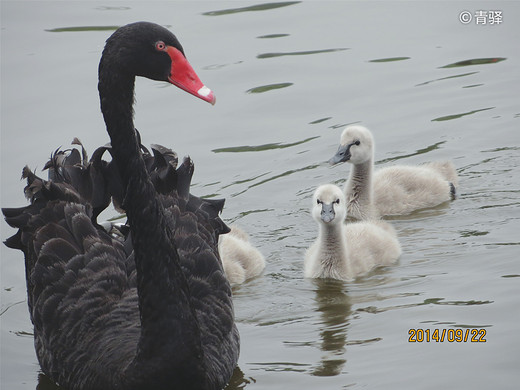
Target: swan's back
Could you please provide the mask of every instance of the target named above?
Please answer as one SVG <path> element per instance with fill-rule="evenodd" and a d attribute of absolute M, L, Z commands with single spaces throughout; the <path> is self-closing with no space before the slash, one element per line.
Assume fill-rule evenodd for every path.
<path fill-rule="evenodd" d="M 380 215 L 398 215 L 407 214 L 415 210 L 432 207 L 453 199 L 455 195 L 455 186 L 457 182 L 457 175 L 452 163 L 448 162 L 434 162 L 416 166 L 408 166 L 404 165 L 387 167 L 377 170 L 374 175 L 374 204 Z"/>
<path fill-rule="evenodd" d="M 349 248 L 349 254 L 352 265 L 352 271 L 354 275 L 361 275 L 369 271 L 373 268 L 379 266 L 391 265 L 401 256 L 401 248 L 394 228 L 388 223 L 384 221 L 357 221 L 346 225 L 347 244 Z"/>
<path fill-rule="evenodd" d="M 29 311 L 34 330 L 36 351 L 41 367 L 54 381 L 80 389 L 107 385 L 118 378 L 113 375 L 131 362 L 135 355 L 140 332 L 136 319 L 139 315 L 135 282 L 131 280 L 132 267 L 127 268 L 128 256 L 121 242 L 112 238 L 102 230 L 94 227 L 91 221 L 92 208 L 71 185 L 41 180 L 25 167 L 24 175 L 28 180 L 26 191 L 32 193 L 32 203 L 27 207 L 15 209 L 3 209 L 6 220 L 11 226 L 20 228 L 18 233 L 6 241 L 7 246 L 23 250 L 25 256 Z M 125 328 L 125 339 L 118 336 L 120 328 Z"/>
<path fill-rule="evenodd" d="M 104 199 L 95 205 L 108 204 L 114 186 L 107 185 L 114 178 L 103 176 L 107 165 L 98 165 L 99 161 L 77 159 L 77 152 L 56 152 L 47 165 L 54 180 L 41 180 L 26 167 L 23 173 L 28 182 L 25 192 L 31 199 L 30 206 L 2 210 L 9 224 L 20 230 L 5 242 L 9 247 L 23 250 L 25 256 L 29 311 L 34 327 L 36 352 L 43 371 L 53 380 L 72 389 L 111 389 L 126 384 L 129 389 L 144 374 L 126 371 L 136 355 L 138 343 L 141 335 L 135 265 L 131 237 L 110 235 L 98 225 L 93 210 L 92 199 Z M 183 271 L 191 292 L 190 301 L 199 325 L 204 367 L 187 367 L 186 377 L 213 377 L 193 381 L 193 388 L 203 388 L 208 383 L 217 383 L 230 376 L 238 358 L 239 335 L 235 326 L 230 286 L 226 279 L 218 255 L 217 244 L 219 235 L 228 229 L 218 216 L 223 205 L 222 201 L 206 201 L 188 194 L 194 165 L 188 158 L 179 166 L 162 150 L 158 161 L 149 161 L 149 172 L 156 186 L 161 189 L 160 200 L 164 207 L 169 223 L 175 230 L 174 240 L 177 246 Z M 161 389 L 163 377 L 156 383 L 150 379 L 145 382 Z M 92 156 L 96 159 L 109 149 L 105 148 Z"/>
<path fill-rule="evenodd" d="M 218 246 L 224 269 L 229 282 L 233 285 L 240 284 L 260 274 L 265 267 L 265 258 L 250 242 L 247 233 L 236 225 L 232 225 L 230 233 L 220 236 Z"/>
<path fill-rule="evenodd" d="M 229 229 L 219 216 L 224 205 L 224 201 L 203 199 L 189 193 L 194 167 L 192 160 L 186 157 L 182 164 L 177 167 L 176 154 L 172 151 L 159 145 L 152 145 L 154 156 L 145 156 L 148 160 L 152 159 L 149 172 L 167 216 L 174 229 L 174 239 L 179 255 L 182 268 L 192 294 L 191 303 L 199 322 L 202 345 L 207 360 L 206 365 L 214 369 L 205 373 L 214 375 L 209 382 L 217 384 L 219 378 L 230 377 L 238 359 L 239 345 L 239 336 L 234 320 L 231 287 L 225 275 L 218 251 L 218 243 L 220 235 L 229 232 Z"/>
<path fill-rule="evenodd" d="M 430 168 L 437 172 L 447 181 L 453 184 L 454 187 L 457 187 L 459 183 L 458 175 L 455 167 L 452 161 L 434 161 L 423 164 L 423 166 Z"/>

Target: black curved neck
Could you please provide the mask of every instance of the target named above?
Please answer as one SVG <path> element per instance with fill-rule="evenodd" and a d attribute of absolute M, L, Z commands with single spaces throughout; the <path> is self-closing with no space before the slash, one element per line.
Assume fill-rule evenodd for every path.
<path fill-rule="evenodd" d="M 133 123 L 133 109 L 135 76 L 127 76 L 103 64 L 102 59 L 99 76 L 99 90 L 102 110 L 111 141 L 113 158 L 117 164 L 126 190 L 124 203 L 130 225 L 137 271 L 137 277 L 141 323 L 141 335 L 134 364 L 139 365 L 143 364 L 152 365 L 156 362 L 156 369 L 161 366 L 176 367 L 177 361 L 183 359 L 189 361 L 192 356 L 201 357 L 200 333 L 197 321 L 190 304 L 189 286 L 180 266 L 178 254 L 173 241 L 173 231 L 165 217 L 164 209 L 158 199 L 140 153 L 139 145 Z M 183 343 L 179 347 L 179 339 Z"/>

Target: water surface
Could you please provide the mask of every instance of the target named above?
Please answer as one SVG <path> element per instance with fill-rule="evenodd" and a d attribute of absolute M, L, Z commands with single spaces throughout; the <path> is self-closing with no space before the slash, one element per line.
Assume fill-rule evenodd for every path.
<path fill-rule="evenodd" d="M 20 178 L 22 166 L 41 169 L 52 151 L 78 137 L 90 151 L 107 141 L 97 95 L 97 65 L 104 42 L 115 27 L 139 20 L 150 20 L 168 27 L 178 36 L 201 79 L 217 93 L 217 103 L 213 108 L 173 88 L 148 80 L 137 81 L 136 124 L 146 144 L 161 143 L 195 159 L 194 194 L 227 198 L 223 219 L 243 226 L 267 259 L 265 274 L 234 290 L 236 316 L 242 340 L 239 368 L 228 389 L 432 389 L 437 388 L 514 389 L 519 382 L 520 212 L 519 54 L 520 4 L 516 2 L 366 2 L 344 1 L 263 2 L 240 1 L 110 2 L 45 2 L 1 1 L 1 206 L 10 207 L 25 205 Z M 317 185 L 329 182 L 343 185 L 350 168 L 347 164 L 330 167 L 326 162 L 335 152 L 343 126 L 358 122 L 374 130 L 377 167 L 451 158 L 459 171 L 460 185 L 456 201 L 392 220 L 404 250 L 397 265 L 378 270 L 352 283 L 303 279 L 303 255 L 318 231 L 309 213 L 311 195 Z M 27 308 L 22 254 L 1 246 L 1 388 L 17 390 L 54 388 L 40 375 Z M 409 342 L 409 329 L 485 329 L 487 342 Z M 501 9 L 504 21 L 497 25 L 461 24 L 459 13 Z M 3 222 L 0 234 L 3 240 L 14 232 Z"/>

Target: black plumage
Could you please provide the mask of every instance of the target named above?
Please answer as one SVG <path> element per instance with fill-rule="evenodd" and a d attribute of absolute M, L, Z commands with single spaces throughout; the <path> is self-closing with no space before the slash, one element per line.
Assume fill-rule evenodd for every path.
<path fill-rule="evenodd" d="M 30 316 L 34 326 L 35 347 L 42 370 L 51 379 L 67 389 L 222 389 L 228 381 L 238 360 L 239 338 L 234 319 L 231 289 L 224 274 L 217 250 L 218 235 L 229 230 L 219 217 L 224 202 L 200 199 L 190 194 L 189 189 L 194 168 L 192 161 L 187 157 L 178 167 L 175 153 L 163 147 L 153 145 L 151 153 L 141 145 L 139 136 L 133 126 L 133 100 L 135 75 L 173 83 L 173 64 L 166 49 L 185 53 L 174 35 L 164 28 L 150 23 L 141 22 L 121 27 L 107 41 L 99 67 L 99 87 L 101 107 L 112 144 L 97 149 L 89 160 L 83 146 L 81 154 L 77 149 L 55 152 L 46 166 L 49 170 L 49 180 L 40 179 L 26 167 L 22 173 L 28 184 L 24 192 L 31 202 L 27 207 L 2 209 L 7 222 L 19 231 L 6 241 L 6 245 L 24 251 Z M 98 223 L 96 218 L 111 200 L 127 213 L 129 230 L 120 236 L 108 234 Z M 113 160 L 107 163 L 102 158 L 108 150 Z M 213 97 L 204 90 L 204 100 L 212 102 Z M 181 87 L 196 96 L 197 88 Z"/>

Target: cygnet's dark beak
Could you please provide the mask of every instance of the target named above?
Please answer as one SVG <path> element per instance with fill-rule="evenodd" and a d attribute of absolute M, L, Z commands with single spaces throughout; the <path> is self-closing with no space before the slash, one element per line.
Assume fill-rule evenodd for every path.
<path fill-rule="evenodd" d="M 322 203 L 322 205 L 321 218 L 323 222 L 328 223 L 332 221 L 335 217 L 335 212 L 333 207 L 334 203 L 328 204 Z"/>
<path fill-rule="evenodd" d="M 346 145 L 340 145 L 336 153 L 328 162 L 332 165 L 350 160 L 351 156 L 350 149 L 350 144 Z"/>

